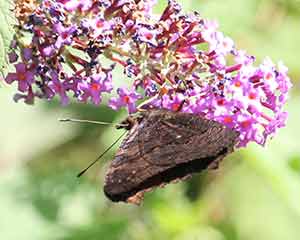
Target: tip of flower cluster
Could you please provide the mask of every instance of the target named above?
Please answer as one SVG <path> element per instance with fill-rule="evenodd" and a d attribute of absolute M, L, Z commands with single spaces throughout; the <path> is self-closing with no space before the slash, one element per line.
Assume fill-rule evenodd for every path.
<path fill-rule="evenodd" d="M 27 103 L 33 103 L 35 98 L 50 100 L 59 95 L 63 105 L 69 104 L 70 98 L 75 98 L 79 101 L 100 104 L 104 95 L 111 96 L 108 104 L 114 111 L 126 106 L 130 114 L 137 110 L 136 103 L 145 101 L 153 107 L 193 113 L 219 122 L 238 131 L 240 135 L 239 146 L 245 146 L 252 141 L 264 145 L 267 138 L 275 134 L 277 130 L 285 125 L 287 114 L 283 109 L 288 97 L 288 92 L 292 85 L 287 74 L 287 69 L 281 61 L 276 66 L 268 57 L 259 66 L 255 66 L 255 58 L 243 50 L 236 49 L 234 41 L 218 30 L 218 22 L 202 18 L 198 13 L 186 14 L 182 13 L 180 5 L 174 0 L 170 0 L 160 16 L 153 15 L 152 10 L 156 0 L 135 1 L 131 0 L 79 0 L 43 0 L 33 8 L 21 15 L 17 15 L 19 27 L 11 44 L 11 50 L 8 56 L 9 62 L 15 64 L 15 71 L 8 73 L 5 80 L 9 85 L 17 81 L 18 91 L 15 97 L 16 101 L 22 99 Z M 116 64 L 122 67 L 125 75 L 131 79 L 131 87 L 116 88 L 113 77 L 113 71 Z M 25 33 L 31 37 L 31 42 L 25 45 L 21 39 Z M 108 66 L 104 63 L 103 58 L 109 59 L 115 65 Z M 202 50 L 201 45 L 208 46 L 208 50 Z M 235 61 L 229 66 L 229 58 Z"/>

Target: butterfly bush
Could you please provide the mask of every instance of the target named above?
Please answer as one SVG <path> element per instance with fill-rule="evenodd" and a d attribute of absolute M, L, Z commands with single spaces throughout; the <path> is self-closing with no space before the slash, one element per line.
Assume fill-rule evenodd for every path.
<path fill-rule="evenodd" d="M 281 61 L 276 66 L 268 57 L 258 66 L 254 66 L 255 58 L 244 51 L 236 49 L 233 40 L 218 30 L 218 23 L 203 18 L 196 12 L 189 14 L 183 14 L 180 5 L 173 0 L 169 0 L 162 14 L 156 16 L 152 11 L 156 0 L 44 0 L 37 4 L 35 8 L 18 18 L 15 37 L 11 43 L 11 50 L 8 56 L 10 63 L 14 63 L 15 70 L 7 74 L 5 81 L 9 84 L 16 82 L 18 86 L 18 92 L 13 99 L 17 101 L 22 99 L 27 103 L 33 103 L 35 98 L 50 100 L 58 95 L 62 105 L 67 105 L 72 97 L 83 103 L 100 104 L 104 95 L 111 96 L 107 105 L 116 110 L 126 106 L 130 114 L 137 111 L 137 102 L 141 103 L 143 108 L 161 108 L 191 113 L 217 121 L 240 132 L 239 148 L 251 141 L 264 145 L 268 136 L 272 136 L 277 130 L 285 125 L 288 114 L 282 110 L 286 102 L 291 83 L 287 74 L 288 70 Z M 129 87 L 116 88 L 113 77 L 113 70 L 117 64 L 121 67 L 125 76 L 131 79 Z"/>

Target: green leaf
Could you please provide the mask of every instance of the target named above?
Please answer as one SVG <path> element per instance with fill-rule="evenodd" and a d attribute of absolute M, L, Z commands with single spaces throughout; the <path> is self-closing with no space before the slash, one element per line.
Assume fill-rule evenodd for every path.
<path fill-rule="evenodd" d="M 13 4 L 12 1 L 2 0 L 0 0 L 0 52 L 0 73 L 4 74 L 5 70 L 5 68 L 7 65 L 7 59 L 6 57 L 8 48 L 14 32 L 13 29 L 14 19 L 13 12 L 9 9 L 12 9 Z"/>

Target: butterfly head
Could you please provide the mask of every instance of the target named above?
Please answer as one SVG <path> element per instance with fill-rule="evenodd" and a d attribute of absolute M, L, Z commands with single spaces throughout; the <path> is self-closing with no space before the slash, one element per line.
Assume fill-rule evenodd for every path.
<path fill-rule="evenodd" d="M 129 130 L 133 128 L 134 125 L 139 124 L 143 117 L 143 115 L 142 114 L 138 114 L 136 115 L 130 115 L 125 119 L 118 124 L 116 125 L 116 129 L 125 129 L 129 131 Z"/>

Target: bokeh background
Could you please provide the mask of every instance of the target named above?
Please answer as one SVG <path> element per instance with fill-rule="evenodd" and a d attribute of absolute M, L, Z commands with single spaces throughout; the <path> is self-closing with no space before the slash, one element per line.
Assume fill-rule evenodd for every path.
<path fill-rule="evenodd" d="M 283 60 L 290 70 L 290 76 L 294 85 L 290 100 L 286 108 L 289 112 L 289 120 L 286 128 L 280 130 L 278 135 L 263 148 L 255 144 L 239 150 L 227 157 L 218 170 L 197 175 L 188 181 L 169 185 L 146 195 L 143 205 L 139 207 L 125 204 L 115 204 L 106 199 L 102 191 L 104 173 L 108 163 L 113 157 L 118 145 L 81 179 L 76 179 L 76 174 L 113 142 L 120 133 L 112 127 L 60 123 L 58 118 L 73 117 L 104 121 L 117 122 L 125 116 L 126 112 L 114 112 L 104 105 L 99 107 L 75 103 L 63 108 L 56 100 L 50 103 L 38 102 L 33 106 L 27 106 L 22 103 L 17 104 L 11 99 L 15 90 L 1 83 L 0 96 L 0 240 L 42 240 L 46 239 L 69 240 L 121 240 L 125 239 L 140 240 L 156 239 L 193 240 L 298 240 L 300 236 L 300 108 L 300 49 L 300 0 L 179 0 L 186 11 L 198 10 L 203 16 L 220 21 L 220 29 L 234 39 L 238 47 L 246 49 L 260 60 L 265 56 L 270 56 L 274 61 Z M 160 1 L 155 11 L 161 12 L 167 1 Z M 119 73 L 115 73 L 115 78 L 122 83 L 123 79 Z"/>

